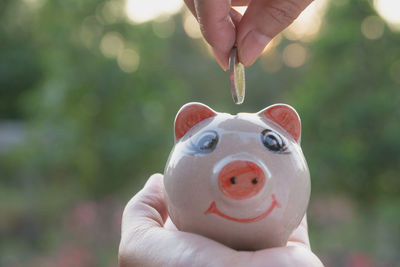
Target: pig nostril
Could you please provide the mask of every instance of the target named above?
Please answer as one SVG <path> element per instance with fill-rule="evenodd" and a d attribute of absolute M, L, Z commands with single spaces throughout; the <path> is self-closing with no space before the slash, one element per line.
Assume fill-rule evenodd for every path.
<path fill-rule="evenodd" d="M 236 178 L 235 177 L 231 177 L 230 180 L 231 184 L 236 184 Z"/>
<path fill-rule="evenodd" d="M 252 180 L 252 184 L 257 184 L 258 182 L 258 178 L 257 177 Z"/>

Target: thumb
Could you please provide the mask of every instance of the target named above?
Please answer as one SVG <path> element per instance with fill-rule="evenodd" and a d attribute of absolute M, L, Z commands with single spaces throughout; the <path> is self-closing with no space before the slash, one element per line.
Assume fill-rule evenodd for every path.
<path fill-rule="evenodd" d="M 164 198 L 163 187 L 163 175 L 159 174 L 155 174 L 150 177 L 141 191 L 140 191 L 129 201 L 124 210 L 122 220 L 122 235 L 128 231 L 137 228 L 141 228 L 162 227 L 164 224 L 168 216 L 167 210 Z"/>
<path fill-rule="evenodd" d="M 289 26 L 312 1 L 313 0 L 252 0 L 241 21 L 239 26 L 237 39 L 239 59 L 244 65 L 252 65 L 272 38 Z"/>

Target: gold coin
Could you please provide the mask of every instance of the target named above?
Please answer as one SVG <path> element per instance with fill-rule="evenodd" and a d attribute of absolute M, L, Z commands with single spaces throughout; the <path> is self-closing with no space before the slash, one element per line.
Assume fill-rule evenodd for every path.
<path fill-rule="evenodd" d="M 242 64 L 238 61 L 237 48 L 233 46 L 230 56 L 229 60 L 230 74 L 231 89 L 232 97 L 234 101 L 235 104 L 241 104 L 244 102 L 245 94 L 245 74 L 244 65 Z"/>

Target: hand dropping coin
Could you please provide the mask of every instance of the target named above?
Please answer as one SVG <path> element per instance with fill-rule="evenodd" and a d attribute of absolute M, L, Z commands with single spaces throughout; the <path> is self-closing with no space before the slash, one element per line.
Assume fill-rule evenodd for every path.
<path fill-rule="evenodd" d="M 238 59 L 237 48 L 233 46 L 230 56 L 229 61 L 230 75 L 231 91 L 233 99 L 235 104 L 241 104 L 244 102 L 245 94 L 245 76 L 244 65 L 240 63 Z"/>

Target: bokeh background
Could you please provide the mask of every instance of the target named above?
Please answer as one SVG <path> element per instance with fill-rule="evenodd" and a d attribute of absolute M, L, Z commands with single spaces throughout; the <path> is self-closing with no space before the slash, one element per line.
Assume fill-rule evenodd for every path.
<path fill-rule="evenodd" d="M 400 2 L 396 0 L 316 0 L 289 29 L 274 39 L 257 62 L 247 69 L 247 96 L 243 105 L 235 106 L 231 99 L 228 74 L 220 69 L 202 38 L 195 20 L 179 0 L 107 0 L 1 0 L 0 5 L 0 266 L 116 266 L 122 210 L 125 204 L 154 172 L 162 172 L 173 142 L 173 120 L 178 108 L 190 101 L 203 102 L 220 112 L 256 112 L 273 103 L 284 102 L 296 107 L 302 119 L 302 146 L 310 168 L 312 180 L 312 195 L 308 213 L 312 246 L 326 266 L 400 266 Z"/>

